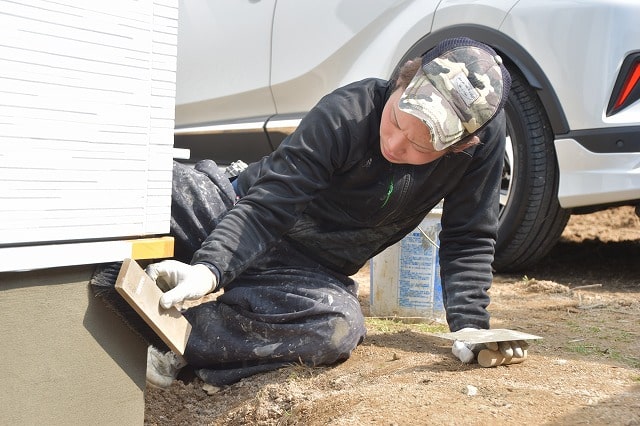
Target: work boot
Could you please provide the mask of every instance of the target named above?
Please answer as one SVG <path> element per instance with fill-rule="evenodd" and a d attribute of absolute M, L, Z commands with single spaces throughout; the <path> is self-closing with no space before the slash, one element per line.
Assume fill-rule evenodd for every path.
<path fill-rule="evenodd" d="M 158 388 L 168 388 L 176 378 L 181 368 L 185 366 L 186 362 L 171 351 L 164 353 L 152 346 L 148 346 L 146 380 L 147 385 Z"/>

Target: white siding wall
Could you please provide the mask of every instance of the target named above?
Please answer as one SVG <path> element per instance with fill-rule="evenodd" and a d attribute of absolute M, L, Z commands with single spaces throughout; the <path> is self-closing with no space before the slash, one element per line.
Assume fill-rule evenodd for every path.
<path fill-rule="evenodd" d="M 63 0 L 25 0 L 18 2 L 0 0 L 0 247 L 33 243 L 70 241 L 163 234 L 169 230 L 178 10 L 177 0 L 111 0 L 107 1 Z"/>

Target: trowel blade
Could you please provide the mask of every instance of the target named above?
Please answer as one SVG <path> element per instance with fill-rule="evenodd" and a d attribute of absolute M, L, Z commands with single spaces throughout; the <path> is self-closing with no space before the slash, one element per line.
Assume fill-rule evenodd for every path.
<path fill-rule="evenodd" d="M 542 339 L 542 337 L 518 331 L 506 329 L 491 329 L 487 330 L 479 329 L 466 329 L 455 332 L 443 333 L 434 333 L 435 336 L 451 340 L 457 340 L 472 344 L 495 342 L 521 340 L 527 340 Z"/>

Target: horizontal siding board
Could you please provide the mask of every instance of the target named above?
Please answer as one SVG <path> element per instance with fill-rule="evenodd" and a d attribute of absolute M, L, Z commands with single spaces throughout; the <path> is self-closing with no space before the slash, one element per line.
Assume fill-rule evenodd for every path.
<path fill-rule="evenodd" d="M 31 0 L 16 2 L 0 0 L 0 175 L 0 246 L 56 241 L 127 237 L 167 233 L 169 228 L 177 42 L 177 0 L 115 0 L 107 2 L 92 2 Z"/>

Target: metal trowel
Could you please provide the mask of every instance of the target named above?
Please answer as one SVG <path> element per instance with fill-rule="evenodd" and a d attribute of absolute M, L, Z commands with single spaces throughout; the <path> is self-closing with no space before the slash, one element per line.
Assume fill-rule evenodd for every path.
<path fill-rule="evenodd" d="M 494 367 L 500 365 L 505 365 L 519 363 L 523 362 L 527 357 L 527 349 L 525 348 L 523 357 L 505 357 L 498 349 L 498 343 L 508 341 L 522 341 L 542 339 L 542 337 L 526 333 L 508 329 L 491 329 L 487 330 L 481 329 L 464 329 L 456 332 L 442 333 L 434 333 L 435 336 L 451 340 L 456 340 L 471 344 L 485 344 L 488 348 L 480 350 L 477 356 L 478 364 L 484 367 Z"/>

